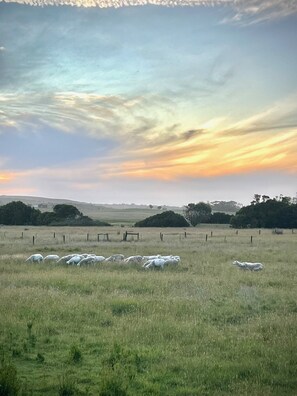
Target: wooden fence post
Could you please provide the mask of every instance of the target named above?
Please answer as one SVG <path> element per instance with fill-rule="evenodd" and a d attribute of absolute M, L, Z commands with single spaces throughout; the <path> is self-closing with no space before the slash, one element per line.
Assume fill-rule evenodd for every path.
<path fill-rule="evenodd" d="M 33 235 L 32 240 L 33 246 L 35 243 L 35 236 Z"/>
<path fill-rule="evenodd" d="M 66 241 L 65 235 L 63 235 L 63 242 L 65 245 L 65 239 Z"/>
<path fill-rule="evenodd" d="M 206 234 L 205 239 L 206 243 L 208 239 L 208 234 Z"/>
<path fill-rule="evenodd" d="M 253 241 L 253 236 L 251 236 L 250 238 L 250 242 L 252 245 Z"/>
<path fill-rule="evenodd" d="M 163 233 L 160 233 L 160 238 L 162 242 L 163 240 Z"/>

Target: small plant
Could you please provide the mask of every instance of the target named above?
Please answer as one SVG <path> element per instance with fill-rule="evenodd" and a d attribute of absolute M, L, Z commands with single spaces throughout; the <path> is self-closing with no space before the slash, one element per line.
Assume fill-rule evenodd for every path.
<path fill-rule="evenodd" d="M 78 362 L 79 364 L 82 360 L 82 353 L 78 347 L 74 345 L 71 347 L 70 354 L 70 361 L 77 364 Z"/>
<path fill-rule="evenodd" d="M 32 333 L 33 322 L 28 322 L 27 325 L 27 330 L 28 338 L 27 336 L 28 342 L 28 344 L 33 347 L 35 347 L 37 339 L 35 335 L 33 334 Z"/>
<path fill-rule="evenodd" d="M 109 369 L 103 373 L 102 380 L 99 390 L 99 395 L 102 396 L 126 396 L 127 394 L 127 381 L 125 380 L 125 376 L 120 373 L 119 370 L 114 371 Z"/>
<path fill-rule="evenodd" d="M 58 390 L 58 395 L 61 396 L 74 396 L 77 394 L 77 390 L 74 383 L 73 382 L 68 376 L 64 375 L 63 375 L 60 381 L 59 387 Z"/>
<path fill-rule="evenodd" d="M 13 364 L 1 363 L 0 370 L 0 396 L 13 396 L 17 395 L 20 389 L 20 384 L 19 380 L 17 376 L 17 370 L 15 366 Z"/>
<path fill-rule="evenodd" d="M 45 359 L 45 358 L 42 354 L 38 353 L 37 352 L 36 361 L 39 363 L 44 363 Z"/>

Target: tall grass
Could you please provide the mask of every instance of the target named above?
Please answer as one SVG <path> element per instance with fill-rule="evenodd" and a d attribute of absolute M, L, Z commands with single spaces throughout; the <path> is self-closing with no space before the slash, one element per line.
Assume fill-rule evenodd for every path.
<path fill-rule="evenodd" d="M 37 235 L 35 246 L 30 245 L 30 238 L 19 239 L 20 228 L 0 229 L 1 254 L 0 259 L 0 352 L 1 356 L 0 381 L 10 366 L 9 375 L 14 376 L 18 394 L 53 395 L 297 395 L 296 371 L 297 367 L 297 298 L 296 286 L 297 264 L 296 248 L 297 234 L 272 235 L 270 230 L 254 230 L 238 231 L 222 228 L 213 229 L 213 237 L 208 228 L 200 228 L 189 231 L 187 238 L 171 235 L 162 242 L 158 238 L 160 230 L 141 230 L 142 238 L 140 242 L 102 242 L 79 240 L 82 229 L 66 229 L 75 241 L 62 242 L 52 241 L 52 229 L 40 228 L 26 230 Z M 133 254 L 180 254 L 182 261 L 179 267 L 147 271 L 135 265 L 101 264 L 94 267 L 68 267 L 55 264 L 29 264 L 24 262 L 25 258 L 34 252 L 63 254 L 70 251 L 90 251 L 107 256 L 119 252 L 127 256 Z M 245 272 L 232 266 L 233 259 L 264 262 L 265 268 L 261 273 Z"/>

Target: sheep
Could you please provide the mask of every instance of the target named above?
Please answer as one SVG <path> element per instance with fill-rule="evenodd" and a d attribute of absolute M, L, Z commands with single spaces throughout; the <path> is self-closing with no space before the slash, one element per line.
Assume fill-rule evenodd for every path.
<path fill-rule="evenodd" d="M 67 261 L 66 260 L 66 264 L 71 265 L 78 265 L 80 261 L 81 261 L 85 258 L 84 257 L 83 255 L 76 255 L 72 257 Z"/>
<path fill-rule="evenodd" d="M 166 260 L 158 258 L 154 259 L 152 259 L 147 261 L 143 264 L 143 268 L 148 269 L 152 267 L 159 267 L 163 269 L 166 262 Z"/>
<path fill-rule="evenodd" d="M 235 260 L 233 263 L 233 265 L 235 265 L 242 269 L 246 270 L 257 271 L 262 270 L 264 267 L 262 263 L 242 262 Z"/>
<path fill-rule="evenodd" d="M 56 262 L 59 263 L 65 263 L 71 259 L 73 257 L 78 255 L 78 253 L 74 253 L 76 254 L 71 254 L 64 256 L 63 256 Z"/>
<path fill-rule="evenodd" d="M 105 259 L 106 262 L 119 262 L 124 260 L 125 259 L 124 255 L 120 254 L 115 254 Z"/>
<path fill-rule="evenodd" d="M 32 255 L 26 259 L 26 262 L 31 262 L 31 263 L 35 262 L 39 262 L 38 263 L 43 261 L 43 256 L 40 254 L 34 254 Z"/>
<path fill-rule="evenodd" d="M 171 255 L 169 256 L 161 256 L 160 258 L 165 260 L 165 265 L 177 265 L 180 261 L 180 256 L 175 256 Z"/>
<path fill-rule="evenodd" d="M 140 264 L 142 262 L 143 258 L 142 256 L 138 255 L 134 256 L 131 256 L 125 259 L 124 262 L 128 264 L 134 263 L 135 264 Z"/>
<path fill-rule="evenodd" d="M 61 258 L 57 255 L 51 254 L 53 255 L 46 255 L 48 256 L 44 257 L 44 261 L 52 261 L 56 262 Z"/>
<path fill-rule="evenodd" d="M 106 259 L 102 256 L 99 256 L 91 255 L 87 257 L 85 257 L 76 265 L 80 266 L 86 264 L 95 264 L 97 262 L 101 262 L 105 260 Z"/>
<path fill-rule="evenodd" d="M 150 260 L 161 258 L 161 255 L 157 254 L 159 255 L 157 255 L 143 256 L 143 260 L 145 261 Z"/>
<path fill-rule="evenodd" d="M 97 263 L 105 261 L 105 257 L 103 256 L 99 256 L 95 255 L 93 258 L 93 263 Z"/>

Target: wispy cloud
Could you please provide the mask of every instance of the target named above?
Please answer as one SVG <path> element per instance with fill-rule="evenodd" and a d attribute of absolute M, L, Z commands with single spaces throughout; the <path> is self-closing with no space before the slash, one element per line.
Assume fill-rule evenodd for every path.
<path fill-rule="evenodd" d="M 295 0 L 209 0 L 0 0 L 1 1 L 14 3 L 27 4 L 34 6 L 44 6 L 53 5 L 57 6 L 64 5 L 87 8 L 92 7 L 107 8 L 111 7 L 116 8 L 130 6 L 154 5 L 171 7 L 192 6 L 216 7 L 217 6 L 227 6 L 232 9 L 233 14 L 225 18 L 224 22 L 251 24 L 269 20 L 282 18 L 288 16 L 297 12 L 297 4 Z"/>

